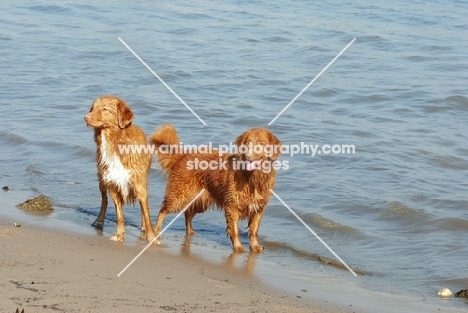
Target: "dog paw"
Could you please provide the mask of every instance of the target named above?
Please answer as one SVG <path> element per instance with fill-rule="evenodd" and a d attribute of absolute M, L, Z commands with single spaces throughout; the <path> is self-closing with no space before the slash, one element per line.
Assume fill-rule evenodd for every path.
<path fill-rule="evenodd" d="M 124 241 L 124 235 L 118 234 L 115 235 L 109 238 L 109 240 L 116 241 Z"/>
<path fill-rule="evenodd" d="M 161 235 L 159 231 L 154 230 L 155 236 L 158 236 L 158 239 L 162 239 L 163 237 L 162 233 Z"/>
<path fill-rule="evenodd" d="M 96 220 L 93 224 L 92 222 L 92 226 L 99 229 L 103 229 L 104 223 L 103 221 Z"/>
<path fill-rule="evenodd" d="M 156 238 L 155 240 L 156 236 L 157 235 L 151 234 L 153 235 L 147 235 L 145 239 L 149 242 L 153 242 L 154 244 L 158 244 L 159 246 L 160 242 L 158 239 L 160 238 L 159 236 L 157 240 Z"/>
<path fill-rule="evenodd" d="M 248 251 L 242 246 L 236 246 L 238 247 L 234 247 L 234 249 L 233 249 L 235 253 L 244 253 Z"/>
<path fill-rule="evenodd" d="M 264 249 L 263 247 L 259 245 L 254 245 L 256 246 L 251 246 L 251 251 L 254 252 L 261 253 L 265 250 Z"/>

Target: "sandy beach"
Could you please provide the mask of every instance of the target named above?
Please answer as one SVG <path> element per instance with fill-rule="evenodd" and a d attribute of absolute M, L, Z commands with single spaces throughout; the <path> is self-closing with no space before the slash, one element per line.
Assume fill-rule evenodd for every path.
<path fill-rule="evenodd" d="M 0 127 L 0 312 L 22 312 L 200 312 L 326 312 L 411 313 L 444 312 L 468 313 L 468 299 L 438 296 L 438 292 L 448 287 L 454 295 L 468 288 L 467 256 L 468 212 L 468 138 L 467 39 L 468 1 L 293 1 L 142 1 L 4 1 L 0 11 L 2 62 L 0 98 L 3 102 Z M 265 252 L 233 255 L 224 212 L 216 210 L 197 215 L 192 224 L 198 235 L 187 239 L 184 217 L 166 216 L 164 227 L 171 223 L 159 245 L 150 247 L 120 278 L 116 276 L 146 245 L 140 237 L 141 211 L 138 204 L 124 206 L 125 243 L 109 241 L 116 231 L 117 210 L 110 197 L 103 231 L 92 227 L 101 207 L 94 137 L 85 120 L 93 102 L 106 94 L 121 98 L 130 106 L 134 117 L 131 122 L 148 136 L 163 124 L 174 125 L 182 141 L 180 147 L 201 152 L 208 147 L 235 150 L 236 138 L 249 129 L 266 128 L 283 143 L 273 194 L 266 206 L 259 231 L 259 243 Z M 155 161 L 148 174 L 148 200 L 151 223 L 155 224 L 170 180 Z M 15 206 L 42 194 L 50 200 L 54 211 L 37 215 Z M 248 220 L 239 222 L 240 242 L 249 248 Z M 127 152 L 154 152 L 154 146 L 131 146 Z"/>
<path fill-rule="evenodd" d="M 352 307 L 338 306 L 325 303 L 315 303 L 298 295 L 284 293 L 266 286 L 257 280 L 253 275 L 224 266 L 210 264 L 190 258 L 179 257 L 165 253 L 160 249 L 151 247 L 125 272 L 119 277 L 116 276 L 141 249 L 111 242 L 105 237 L 78 235 L 37 227 L 23 223 L 21 227 L 15 227 L 13 222 L 3 219 L 0 223 L 0 233 L 2 252 L 0 271 L 2 296 L 0 302 L 0 312 L 15 312 L 16 308 L 23 309 L 26 313 L 33 312 L 357 312 Z"/>
<path fill-rule="evenodd" d="M 399 293 L 382 293 L 361 288 L 356 283 L 316 271 L 302 272 L 290 267 L 266 262 L 269 251 L 262 253 L 232 254 L 228 247 L 205 246 L 203 238 L 186 237 L 182 234 L 165 236 L 160 245 L 152 245 L 130 266 L 118 277 L 119 273 L 138 255 L 147 244 L 139 235 L 138 227 L 128 227 L 125 242 L 118 243 L 108 240 L 116 226 L 110 221 L 102 231 L 91 227 L 89 217 L 79 215 L 68 208 L 55 207 L 54 212 L 45 215 L 27 212 L 14 206 L 30 196 L 30 191 L 12 190 L 0 193 L 0 236 L 1 249 L 0 260 L 0 312 L 15 312 L 18 307 L 26 313 L 37 312 L 325 312 L 463 312 L 467 311 L 448 307 L 441 302 L 431 304 L 414 297 Z M 458 301 L 454 298 L 444 301 Z"/>

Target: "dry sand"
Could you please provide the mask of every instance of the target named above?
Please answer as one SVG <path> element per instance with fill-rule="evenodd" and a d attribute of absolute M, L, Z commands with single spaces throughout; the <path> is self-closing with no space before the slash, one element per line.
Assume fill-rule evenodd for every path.
<path fill-rule="evenodd" d="M 132 247 L 124 244 L 112 242 L 101 236 L 76 235 L 24 224 L 20 227 L 14 227 L 14 222 L 3 219 L 0 223 L 1 260 L 0 265 L 0 312 L 15 312 L 16 308 L 24 309 L 25 313 L 42 312 L 254 312 L 355 312 L 355 308 L 317 302 L 275 290 L 263 284 L 247 272 L 208 263 L 193 258 L 171 255 L 160 249 L 151 247 L 118 279 L 117 274 L 140 252 L 142 247 Z"/>

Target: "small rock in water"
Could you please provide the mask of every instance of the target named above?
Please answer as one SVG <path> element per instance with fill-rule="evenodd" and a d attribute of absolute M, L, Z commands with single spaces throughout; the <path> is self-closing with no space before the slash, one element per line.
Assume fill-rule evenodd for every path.
<path fill-rule="evenodd" d="M 16 206 L 22 209 L 34 212 L 45 212 L 50 213 L 53 209 L 52 204 L 49 199 L 45 196 L 41 195 L 33 199 L 29 199 L 26 201 Z"/>
<path fill-rule="evenodd" d="M 438 296 L 446 298 L 449 297 L 451 297 L 453 294 L 450 289 L 446 288 L 441 289 L 438 293 Z"/>
<path fill-rule="evenodd" d="M 455 294 L 455 298 L 456 297 L 468 298 L 468 289 L 464 289 L 466 290 L 461 290 Z"/>

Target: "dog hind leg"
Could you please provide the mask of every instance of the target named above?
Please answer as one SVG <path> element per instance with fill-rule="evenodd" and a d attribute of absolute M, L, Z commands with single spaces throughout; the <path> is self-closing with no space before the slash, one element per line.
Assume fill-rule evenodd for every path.
<path fill-rule="evenodd" d="M 186 234 L 189 235 L 197 235 L 192 226 L 192 221 L 197 212 L 196 211 L 189 208 L 184 214 L 185 218 Z"/>
<path fill-rule="evenodd" d="M 146 232 L 145 233 L 146 239 L 149 243 L 156 236 L 153 229 L 151 221 L 147 196 L 146 195 L 139 198 L 140 205 L 142 218 L 142 231 Z"/>
<path fill-rule="evenodd" d="M 100 181 L 99 183 L 99 187 L 101 194 L 101 207 L 100 212 L 97 218 L 93 223 L 92 226 L 98 228 L 98 229 L 102 229 L 104 225 L 106 212 L 108 204 L 107 191 L 105 184 Z"/>

